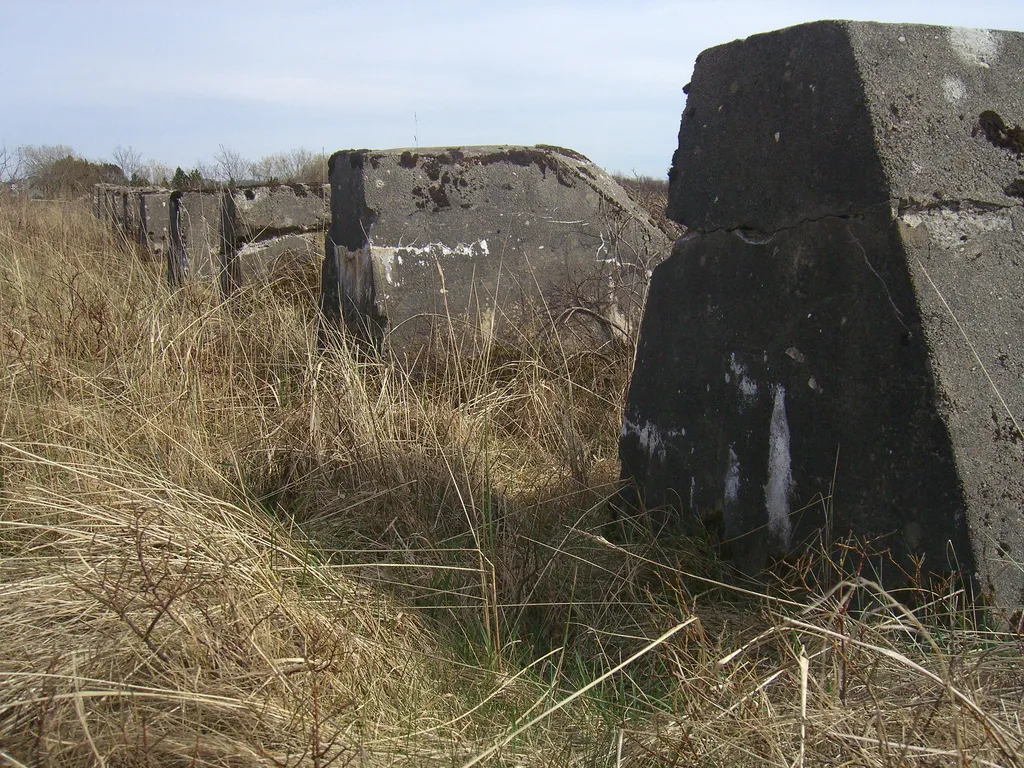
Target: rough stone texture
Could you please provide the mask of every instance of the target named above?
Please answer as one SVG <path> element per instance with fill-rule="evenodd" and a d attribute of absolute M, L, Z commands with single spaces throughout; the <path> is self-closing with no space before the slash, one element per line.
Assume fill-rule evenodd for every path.
<path fill-rule="evenodd" d="M 388 345 L 401 356 L 416 357 L 440 334 L 459 339 L 460 346 L 490 339 L 530 342 L 556 328 L 563 343 L 591 345 L 628 334 L 639 321 L 650 268 L 666 255 L 670 242 L 649 218 L 607 174 L 577 152 L 555 147 L 486 146 L 482 147 L 342 151 L 330 158 L 332 221 L 324 266 L 321 307 L 329 322 L 344 324 L 373 343 Z"/>
<path fill-rule="evenodd" d="M 736 566 L 749 573 L 809 540 L 854 535 L 891 549 L 909 569 L 912 556 L 923 556 L 924 571 L 963 570 L 1001 606 L 1019 606 L 1024 598 L 1024 471 L 1020 417 L 1024 412 L 1024 208 L 1024 128 L 1024 37 L 1021 33 L 846 22 L 819 22 L 741 40 L 706 51 L 697 59 L 672 168 L 669 214 L 690 229 L 653 276 L 620 443 L 623 477 L 633 479 L 646 506 L 668 505 L 716 529 Z"/>
<path fill-rule="evenodd" d="M 323 251 L 323 234 L 329 222 L 328 185 L 276 184 L 235 188 L 182 191 L 147 188 L 143 189 L 98 184 L 93 191 L 97 217 L 135 239 L 155 258 L 165 262 L 167 279 L 171 285 L 180 285 L 191 279 L 218 284 L 223 295 L 227 296 L 241 285 L 258 283 L 286 275 L 312 260 L 320 261 Z"/>

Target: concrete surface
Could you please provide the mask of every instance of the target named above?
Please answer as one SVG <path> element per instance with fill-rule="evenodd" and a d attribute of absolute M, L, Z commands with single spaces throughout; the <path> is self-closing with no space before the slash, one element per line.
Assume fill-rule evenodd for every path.
<path fill-rule="evenodd" d="M 171 190 L 162 189 L 150 191 L 139 192 L 139 237 L 140 245 L 157 260 L 164 260 L 168 253 L 170 241 Z"/>
<path fill-rule="evenodd" d="M 178 286 L 191 279 L 214 283 L 225 297 L 242 285 L 252 285 L 287 275 L 296 266 L 323 259 L 323 234 L 329 222 L 328 185 L 276 184 L 221 189 L 215 188 L 190 191 L 98 185 L 93 189 L 96 217 L 139 242 L 152 257 L 165 263 L 167 281 Z"/>
<path fill-rule="evenodd" d="M 670 242 L 649 218 L 607 174 L 577 152 L 555 147 L 486 146 L 337 152 L 330 160 L 332 220 L 324 265 L 321 306 L 328 323 L 347 328 L 375 344 L 386 344 L 402 357 L 413 358 L 440 339 L 470 350 L 493 339 L 528 344 L 556 332 L 563 344 L 592 347 L 630 334 L 639 322 L 650 269 L 666 255 Z"/>
<path fill-rule="evenodd" d="M 243 284 L 263 282 L 293 271 L 291 267 L 322 261 L 324 249 L 324 235 L 330 223 L 329 199 L 330 185 L 283 184 L 240 188 L 227 192 L 223 201 L 221 233 L 227 273 L 232 281 Z"/>
<path fill-rule="evenodd" d="M 1024 407 L 1024 167 L 1024 34 L 1010 32 L 820 21 L 705 50 L 698 59 L 673 160 L 669 214 L 690 229 L 654 274 L 625 413 L 620 452 L 623 473 L 649 508 L 663 505 L 714 530 L 737 567 L 749 573 L 820 538 L 830 541 L 851 534 L 890 550 L 906 569 L 922 557 L 924 572 L 963 571 L 982 593 L 1006 608 L 1024 604 L 1024 435 L 1020 428 Z M 901 581 L 891 568 L 883 577 Z"/>

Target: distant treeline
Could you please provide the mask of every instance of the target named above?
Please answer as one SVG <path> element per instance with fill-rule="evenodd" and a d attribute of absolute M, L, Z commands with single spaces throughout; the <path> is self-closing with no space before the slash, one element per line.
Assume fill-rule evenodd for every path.
<path fill-rule="evenodd" d="M 164 186 L 182 189 L 196 188 L 220 183 L 231 184 L 246 182 L 289 182 L 322 183 L 327 181 L 327 157 L 325 153 L 299 149 L 267 155 L 256 161 L 249 160 L 233 149 L 221 145 L 210 164 L 200 162 L 188 170 L 180 166 L 173 168 L 153 159 L 143 160 L 141 153 L 131 147 L 116 147 L 109 159 L 91 160 L 82 156 L 66 145 L 25 145 L 12 150 L 0 146 L 0 191 L 46 199 L 68 199 L 87 194 L 96 183 L 103 183 L 142 186 Z"/>

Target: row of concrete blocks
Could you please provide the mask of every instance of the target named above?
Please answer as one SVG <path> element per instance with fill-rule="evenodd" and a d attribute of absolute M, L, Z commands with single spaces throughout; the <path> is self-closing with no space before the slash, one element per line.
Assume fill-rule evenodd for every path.
<path fill-rule="evenodd" d="M 491 146 L 341 151 L 330 158 L 330 186 L 280 185 L 182 192 L 163 189 L 96 186 L 96 213 L 166 263 L 167 280 L 174 287 L 193 279 L 219 282 L 223 295 L 281 272 L 274 268 L 285 254 L 323 265 L 320 305 L 326 328 L 342 329 L 408 359 L 417 358 L 440 338 L 457 339 L 461 352 L 499 341 L 531 344 L 544 336 L 575 349 L 630 339 L 639 325 L 651 270 L 667 255 L 671 241 L 613 178 L 581 154 L 558 146 Z"/>
<path fill-rule="evenodd" d="M 319 261 L 322 251 L 322 238 L 329 222 L 328 185 L 265 185 L 184 191 L 155 187 L 132 187 L 98 184 L 94 190 L 95 213 L 100 220 L 108 223 L 154 258 L 165 262 L 167 281 L 174 286 L 182 285 L 192 278 L 217 282 L 222 295 L 228 296 L 240 286 L 264 280 L 280 271 L 281 265 L 302 261 Z"/>

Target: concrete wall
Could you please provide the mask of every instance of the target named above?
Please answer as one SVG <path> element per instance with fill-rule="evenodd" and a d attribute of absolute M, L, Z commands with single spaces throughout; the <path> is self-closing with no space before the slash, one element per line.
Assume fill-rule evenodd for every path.
<path fill-rule="evenodd" d="M 1004 607 L 1024 603 L 1024 432 L 1024 348 L 1020 344 L 1024 318 L 1024 167 L 1024 35 L 1008 32 L 820 21 L 705 50 L 697 60 L 673 160 L 669 214 L 690 229 L 654 273 L 619 445 L 623 473 L 649 507 L 664 505 L 719 532 L 725 553 L 744 571 L 757 571 L 769 557 L 800 550 L 808 542 L 853 534 L 892 551 L 908 569 L 920 557 L 926 571 L 961 570 Z"/>
<path fill-rule="evenodd" d="M 329 222 L 328 185 L 287 184 L 187 191 L 98 185 L 94 189 L 95 215 L 141 245 L 152 257 L 165 263 L 167 279 L 174 286 L 191 279 L 217 283 L 225 296 L 241 285 L 265 281 L 289 269 L 289 265 L 323 259 L 323 234 Z"/>
<path fill-rule="evenodd" d="M 332 222 L 327 244 L 321 304 L 327 322 L 346 327 L 376 344 L 386 344 L 402 356 L 415 357 L 440 338 L 467 348 L 494 338 L 529 344 L 556 333 L 564 344 L 590 347 L 629 335 L 639 322 L 650 269 L 666 255 L 670 242 L 651 220 L 606 173 L 577 152 L 555 147 L 495 146 L 374 151 L 354 150 L 336 153 L 330 160 Z"/>

